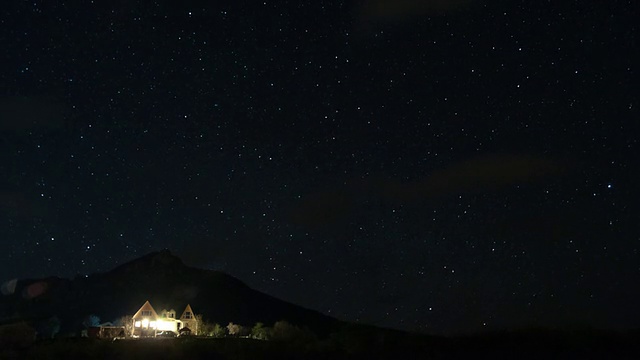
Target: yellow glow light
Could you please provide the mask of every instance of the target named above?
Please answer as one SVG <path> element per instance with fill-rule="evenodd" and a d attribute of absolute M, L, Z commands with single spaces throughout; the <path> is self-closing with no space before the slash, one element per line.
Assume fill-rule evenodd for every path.
<path fill-rule="evenodd" d="M 166 320 L 158 323 L 158 329 L 161 330 L 171 331 L 176 332 L 178 328 L 178 325 L 180 322 L 173 319 L 169 319 L 171 320 Z"/>

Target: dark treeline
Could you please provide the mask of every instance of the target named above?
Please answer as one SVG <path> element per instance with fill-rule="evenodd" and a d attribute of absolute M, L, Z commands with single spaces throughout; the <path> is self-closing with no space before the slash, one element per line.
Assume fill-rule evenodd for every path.
<path fill-rule="evenodd" d="M 349 324 L 325 337 L 319 337 L 306 328 L 296 326 L 283 321 L 270 326 L 257 324 L 250 329 L 227 326 L 227 331 L 219 337 L 207 336 L 154 339 L 108 340 L 73 337 L 62 337 L 36 340 L 34 330 L 24 323 L 0 327 L 0 359 L 135 359 L 144 358 L 171 359 L 322 359 L 458 359 L 463 358 L 526 359 L 554 358 L 571 359 L 640 359 L 640 331 L 614 332 L 591 330 L 569 331 L 530 330 L 498 332 L 473 336 L 443 337 L 414 334 L 368 326 Z M 241 334 L 229 333 L 234 331 L 240 328 Z"/>

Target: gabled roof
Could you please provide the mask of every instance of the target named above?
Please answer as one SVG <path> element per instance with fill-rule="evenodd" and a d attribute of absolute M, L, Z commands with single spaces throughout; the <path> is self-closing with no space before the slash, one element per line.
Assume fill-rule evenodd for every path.
<path fill-rule="evenodd" d="M 184 317 L 186 312 L 190 312 L 191 313 L 191 317 L 194 318 L 195 316 L 195 315 L 192 309 L 189 304 L 188 304 L 180 317 L 182 320 Z"/>
<path fill-rule="evenodd" d="M 134 319 L 142 317 L 141 313 L 142 313 L 143 310 L 151 311 L 152 317 L 158 318 L 158 314 L 157 313 L 151 305 L 149 301 L 146 301 L 144 305 L 133 315 L 133 319 Z"/>
<path fill-rule="evenodd" d="M 176 315 L 176 311 L 174 309 L 166 310 L 168 309 L 163 309 L 159 314 L 163 317 L 168 314 L 173 314 L 173 317 L 177 316 Z"/>

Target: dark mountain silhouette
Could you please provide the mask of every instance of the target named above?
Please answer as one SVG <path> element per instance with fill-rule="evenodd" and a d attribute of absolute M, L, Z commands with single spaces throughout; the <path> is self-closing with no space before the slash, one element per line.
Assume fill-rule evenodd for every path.
<path fill-rule="evenodd" d="M 95 314 L 103 321 L 112 321 L 124 315 L 133 315 L 148 299 L 156 310 L 173 309 L 181 313 L 189 303 L 196 314 L 202 314 L 206 321 L 225 325 L 229 322 L 250 326 L 259 321 L 269 325 L 282 319 L 301 327 L 308 327 L 319 335 L 328 333 L 339 327 L 341 322 L 318 312 L 297 306 L 252 289 L 234 277 L 217 271 L 204 270 L 186 266 L 182 261 L 167 250 L 158 252 L 154 252 L 117 267 L 111 271 L 77 278 L 71 280 L 54 277 L 19 281 L 12 293 L 0 297 L 0 318 L 3 323 L 24 320 L 36 321 L 57 316 L 60 320 L 63 331 L 73 331 L 82 327 L 82 319 L 91 314 Z"/>
<path fill-rule="evenodd" d="M 189 267 L 167 250 L 149 254 L 106 272 L 70 280 L 54 277 L 6 283 L 0 288 L 0 325 L 12 324 L 0 327 L 0 358 L 18 358 L 16 350 L 27 352 L 26 358 L 74 358 L 68 354 L 92 354 L 75 358 L 129 359 L 144 357 L 181 358 L 335 358 L 339 359 L 496 358 L 536 359 L 543 358 L 640 358 L 639 331 L 624 333 L 586 329 L 579 331 L 535 330 L 509 331 L 453 337 L 431 336 L 344 322 L 286 302 L 254 290 L 235 278 L 220 272 Z M 133 315 L 148 299 L 157 311 L 174 308 L 179 314 L 189 303 L 197 314 L 202 314 L 206 321 L 224 325 L 230 322 L 250 326 L 260 321 L 269 326 L 282 319 L 300 327 L 307 327 L 318 335 L 319 340 L 312 337 L 300 337 L 282 341 L 269 342 L 237 338 L 217 339 L 199 338 L 184 342 L 156 342 L 132 341 L 95 343 L 92 339 L 66 338 L 51 341 L 46 338 L 47 330 L 60 324 L 60 335 L 79 333 L 84 318 L 94 313 L 104 321 L 112 321 L 124 315 Z M 33 342 L 33 329 L 42 332 L 42 341 Z"/>

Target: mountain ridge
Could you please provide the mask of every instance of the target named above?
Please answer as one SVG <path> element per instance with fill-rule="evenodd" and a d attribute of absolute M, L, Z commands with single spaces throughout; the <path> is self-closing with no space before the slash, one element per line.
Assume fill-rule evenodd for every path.
<path fill-rule="evenodd" d="M 148 300 L 157 311 L 165 308 L 180 311 L 189 303 L 196 314 L 202 314 L 205 321 L 226 324 L 230 322 L 251 326 L 259 321 L 269 325 L 281 319 L 302 327 L 307 327 L 319 334 L 325 334 L 336 329 L 342 322 L 319 312 L 296 305 L 252 289 L 240 280 L 226 273 L 187 266 L 183 261 L 168 250 L 152 252 L 117 266 L 109 271 L 68 279 L 56 277 L 18 280 L 13 292 L 0 297 L 0 322 L 10 322 L 22 319 L 45 319 L 57 316 L 61 323 L 61 331 L 73 332 L 80 328 L 84 317 L 94 314 L 104 321 L 113 321 L 122 316 L 132 315 Z"/>

